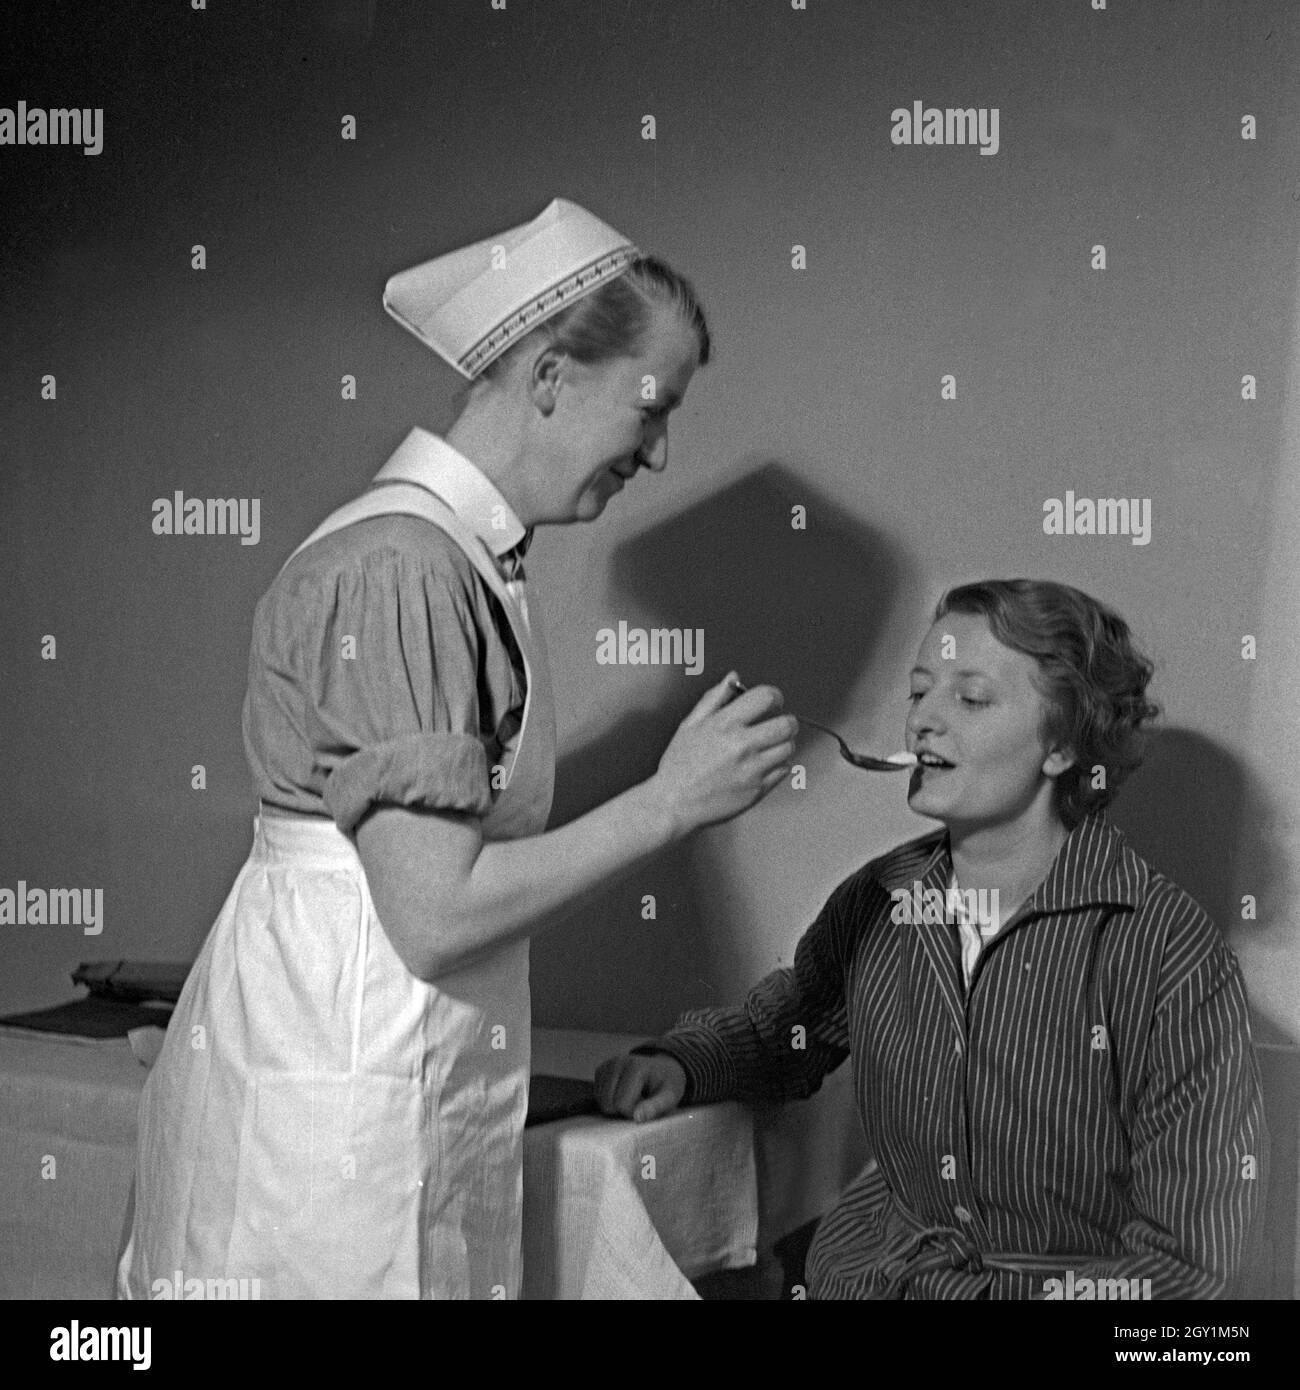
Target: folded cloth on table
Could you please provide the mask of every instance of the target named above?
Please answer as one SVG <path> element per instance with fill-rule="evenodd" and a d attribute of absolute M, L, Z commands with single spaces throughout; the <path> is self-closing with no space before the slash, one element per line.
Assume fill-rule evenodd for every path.
<path fill-rule="evenodd" d="M 151 1025 L 165 1027 L 171 1011 L 170 1006 L 162 1005 L 151 1007 L 140 1004 L 92 996 L 43 1010 L 0 1017 L 0 1026 L 53 1035 L 69 1041 L 101 1041 L 126 1037 L 134 1029 Z"/>
<path fill-rule="evenodd" d="M 176 1003 L 191 967 L 188 963 L 165 962 L 141 962 L 118 960 L 81 963 L 72 975 L 73 982 L 87 987 L 92 996 L 128 1002 L 160 1000 Z"/>

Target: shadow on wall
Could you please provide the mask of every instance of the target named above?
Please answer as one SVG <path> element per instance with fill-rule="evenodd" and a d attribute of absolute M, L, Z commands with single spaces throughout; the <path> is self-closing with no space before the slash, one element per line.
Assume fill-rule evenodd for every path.
<path fill-rule="evenodd" d="M 900 581 L 901 562 L 891 541 L 852 515 L 781 462 L 766 461 L 695 508 L 663 522 L 620 548 L 614 558 L 613 581 L 659 622 L 705 629 L 709 672 L 720 676 L 733 666 L 747 684 L 771 683 L 783 690 L 789 707 L 814 717 L 836 718 L 849 711 L 849 700 L 868 663 Z M 796 508 L 803 509 L 804 528 L 796 528 Z M 828 467 L 823 476 L 843 476 Z"/>
<path fill-rule="evenodd" d="M 763 461 L 716 493 L 622 544 L 613 557 L 614 609 L 634 625 L 704 629 L 705 670 L 700 678 L 677 677 L 661 704 L 630 710 L 600 736 L 560 760 L 551 825 L 564 824 L 651 775 L 677 724 L 710 683 L 735 668 L 746 684 L 775 683 L 792 709 L 829 720 L 842 716 L 868 664 L 900 584 L 901 563 L 892 544 L 779 462 Z M 614 1030 L 656 1030 L 671 1023 L 682 1009 L 724 998 L 708 975 L 709 941 L 720 929 L 705 900 L 717 894 L 706 843 L 694 838 L 671 849 L 533 944 L 534 997 L 547 1001 L 544 1023 Z M 644 895 L 656 898 L 653 924 L 642 917 Z M 796 507 L 806 508 L 806 530 L 793 527 Z"/>
<path fill-rule="evenodd" d="M 1292 909 L 1283 899 L 1285 852 L 1272 836 L 1278 810 L 1237 758 L 1212 740 L 1188 729 L 1173 727 L 1157 731 L 1152 737 L 1143 766 L 1125 783 L 1110 812 L 1112 821 L 1128 835 L 1137 849 L 1197 900 L 1225 934 L 1282 934 Z M 1255 899 L 1255 921 L 1243 921 L 1239 886 L 1246 882 Z M 1264 1041 L 1290 1042 L 1274 1029 Z"/>

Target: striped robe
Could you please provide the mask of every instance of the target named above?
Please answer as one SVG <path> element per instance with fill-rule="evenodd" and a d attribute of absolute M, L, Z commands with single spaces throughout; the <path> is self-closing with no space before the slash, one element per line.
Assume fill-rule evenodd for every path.
<path fill-rule="evenodd" d="M 809 1096 L 847 1056 L 872 1161 L 821 1223 L 808 1260 L 808 1296 L 815 1298 L 947 1298 L 1140 1297 L 1193 1299 L 1231 1296 L 1253 1217 L 1262 1204 L 1266 1139 L 1244 987 L 1235 957 L 1205 911 L 1139 856 L 1103 815 L 1093 815 L 1072 830 L 1043 882 L 979 956 L 969 990 L 964 985 L 957 928 L 949 922 L 902 923 L 892 892 L 945 891 L 951 870 L 946 831 L 928 835 L 872 861 L 841 884 L 797 947 L 794 964 L 763 979 L 740 1007 L 695 1010 L 646 1048 L 675 1056 L 688 1074 L 687 1104 L 731 1098 L 776 1102 Z"/>

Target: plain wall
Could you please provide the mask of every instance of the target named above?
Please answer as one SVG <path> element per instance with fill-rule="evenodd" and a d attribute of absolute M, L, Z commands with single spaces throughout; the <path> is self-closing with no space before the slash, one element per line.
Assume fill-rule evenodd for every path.
<path fill-rule="evenodd" d="M 391 272 L 532 216 L 555 195 L 578 201 L 693 276 L 708 309 L 717 351 L 673 423 L 668 473 L 640 476 L 595 526 L 542 531 L 529 562 L 553 653 L 563 747 L 555 819 L 566 819 L 652 771 L 675 721 L 726 668 L 783 687 L 790 705 L 880 752 L 902 745 L 906 672 L 942 589 L 970 578 L 1024 574 L 1071 582 L 1119 608 L 1157 663 L 1165 731 L 1115 811 L 1134 841 L 1214 912 L 1240 953 L 1263 1039 L 1300 1039 L 1296 528 L 1300 401 L 1297 337 L 1298 10 L 1286 2 L 1073 4 L 659 3 L 337 3 L 282 14 L 259 4 L 80 11 L 45 76 L 19 9 L 0 18 L 0 35 L 31 69 L 4 99 L 104 108 L 105 151 L 0 148 L 7 267 L 0 291 L 0 575 L 3 579 L 0 885 L 102 886 L 107 927 L 1 927 L 0 1008 L 12 1012 L 69 997 L 68 971 L 86 958 L 192 959 L 248 849 L 253 811 L 239 725 L 252 611 L 280 564 L 319 518 L 361 488 L 412 424 L 446 425 L 459 380 L 381 311 L 380 287 Z M 534 946 L 535 1016 L 548 1024 L 654 1032 L 687 1006 L 730 1000 L 782 961 L 838 881 L 872 855 L 930 827 L 905 808 L 905 779 L 857 774 L 816 736 L 800 748 L 808 783 L 664 856 Z M 261 499 L 261 542 L 153 535 L 151 503 L 175 492 Z M 913 103 L 999 108 L 1000 150 L 892 146 L 890 110 Z M 704 629 L 706 672 L 596 664 L 597 630 L 619 623 Z M 1074 494 L 1151 498 L 1153 538 L 1045 536 L 1043 500 Z M 1242 374 L 1258 377 L 1259 400 L 1241 400 Z M 1258 898 L 1258 920 L 1241 922 L 1241 895 Z M 358 140 L 338 138 L 343 114 L 357 116 Z M 57 376 L 57 401 L 40 400 L 42 374 Z M 1240 139 L 1242 114 L 1257 116 L 1259 139 Z M 342 374 L 356 374 L 358 400 L 340 399 Z"/>

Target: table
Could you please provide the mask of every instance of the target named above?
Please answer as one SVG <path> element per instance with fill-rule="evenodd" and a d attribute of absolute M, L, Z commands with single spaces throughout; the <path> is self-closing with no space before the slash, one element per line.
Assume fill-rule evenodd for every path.
<path fill-rule="evenodd" d="M 758 1226 L 758 1193 L 752 1113 L 745 1107 L 733 1103 L 681 1110 L 645 1124 L 582 1116 L 525 1131 L 524 1179 L 523 1296 L 529 1299 L 697 1299 L 689 1280 L 710 1272 L 754 1264 Z M 599 1062 L 644 1040 L 624 1035 L 534 1030 L 533 1069 L 536 1073 L 591 1078 Z"/>
<path fill-rule="evenodd" d="M 718 1270 L 744 1267 L 779 1237 L 828 1209 L 866 1157 L 844 1067 L 808 1103 L 753 1111 L 734 1104 L 688 1109 L 643 1125 L 585 1117 L 535 1127 L 525 1132 L 524 1298 L 695 1298 L 689 1279 Z M 138 1103 L 146 1072 L 124 1042 L 82 1046 L 0 1028 L 0 1298 L 110 1298 L 134 1162 Z M 1300 1145 L 1300 1048 L 1257 1045 L 1272 1138 L 1272 1176 L 1264 1249 L 1249 1297 L 1294 1298 L 1299 1289 L 1297 1176 Z M 623 1035 L 536 1029 L 533 1040 L 535 1072 L 590 1077 L 599 1061 L 639 1041 Z M 654 1178 L 642 1177 L 647 1156 L 655 1159 Z"/>
<path fill-rule="evenodd" d="M 696 1299 L 689 1278 L 754 1263 L 758 1228 L 758 1194 L 753 1115 L 745 1106 L 727 1104 L 683 1110 L 643 1125 L 586 1116 L 533 1127 L 525 1132 L 524 1297 L 532 1299 Z M 111 1298 L 134 1162 L 139 1097 L 147 1072 L 125 1042 L 79 1044 L 5 1030 L 0 1035 L 0 1298 Z M 642 1040 L 622 1035 L 539 1029 L 534 1031 L 534 1072 L 590 1078 L 598 1062 Z"/>

